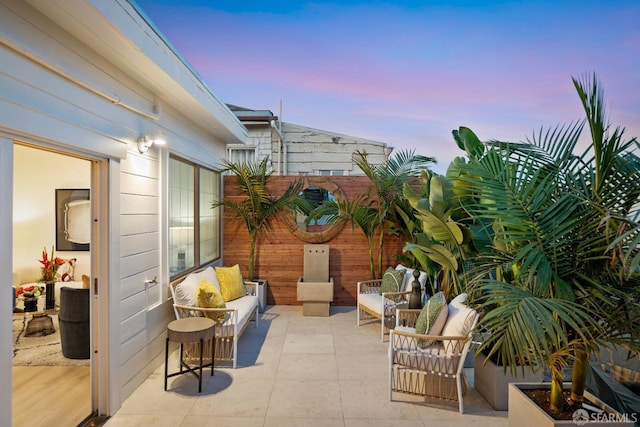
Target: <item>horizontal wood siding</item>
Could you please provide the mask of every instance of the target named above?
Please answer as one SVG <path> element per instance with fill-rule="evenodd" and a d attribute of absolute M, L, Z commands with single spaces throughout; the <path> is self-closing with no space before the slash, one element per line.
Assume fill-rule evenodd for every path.
<path fill-rule="evenodd" d="M 297 281 L 303 274 L 303 250 L 306 243 L 294 236 L 283 221 L 275 220 L 272 231 L 268 236 L 259 238 L 257 247 L 255 272 L 257 278 L 268 280 L 267 304 L 298 305 L 297 296 Z M 353 231 L 350 225 L 346 225 L 336 237 L 328 242 L 330 249 L 329 263 L 330 275 L 334 280 L 334 305 L 356 305 L 356 282 L 370 278 L 368 248 L 366 240 L 361 230 L 357 226 Z M 248 271 L 249 242 L 246 228 L 240 223 L 233 221 L 229 212 L 225 212 L 224 241 L 224 264 L 230 266 L 238 263 L 245 278 Z M 350 199 L 370 186 L 370 181 L 365 176 L 334 176 L 329 179 L 340 187 L 346 198 Z M 383 257 L 385 267 L 394 266 L 398 263 L 394 256 L 401 253 L 404 242 L 392 236 L 386 236 Z M 271 176 L 268 187 L 271 193 L 275 195 L 281 194 L 291 182 L 300 177 L 285 177 Z M 226 197 L 238 197 L 238 188 L 234 177 L 228 175 L 224 180 L 224 193 Z M 374 261 L 377 269 L 377 242 Z"/>
<path fill-rule="evenodd" d="M 145 372 L 149 359 L 150 353 L 148 348 L 149 344 L 155 337 L 149 337 L 148 330 L 151 326 L 148 322 L 147 307 L 155 302 L 148 300 L 144 282 L 148 277 L 160 276 L 160 261 L 159 180 L 159 159 L 151 149 L 143 155 L 133 147 L 129 150 L 127 158 L 122 161 L 120 179 L 121 192 L 120 196 L 121 250 L 120 268 L 121 278 L 121 297 L 120 305 L 121 323 L 121 355 L 123 380 L 121 385 L 126 388 L 128 382 L 140 372 Z"/>

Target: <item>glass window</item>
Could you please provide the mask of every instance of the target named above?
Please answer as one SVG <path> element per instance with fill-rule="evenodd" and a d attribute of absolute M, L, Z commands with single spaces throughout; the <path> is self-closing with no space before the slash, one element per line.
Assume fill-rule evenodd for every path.
<path fill-rule="evenodd" d="M 216 259 L 220 256 L 220 222 L 219 209 L 211 209 L 211 202 L 217 199 L 220 193 L 220 178 L 218 173 L 178 158 L 169 157 L 169 266 L 170 276 L 174 277 L 182 272 L 191 270 Z"/>
<path fill-rule="evenodd" d="M 199 238 L 200 252 L 200 259 L 206 262 L 220 257 L 220 208 L 211 209 L 211 202 L 219 200 L 220 190 L 220 180 L 218 174 L 213 171 L 205 169 L 200 169 L 200 187 L 199 191 L 200 219 L 200 234 Z"/>

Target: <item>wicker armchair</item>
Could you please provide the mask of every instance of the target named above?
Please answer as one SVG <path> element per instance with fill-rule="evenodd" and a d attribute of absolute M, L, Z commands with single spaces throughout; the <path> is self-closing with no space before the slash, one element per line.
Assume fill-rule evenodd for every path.
<path fill-rule="evenodd" d="M 467 390 L 467 384 L 463 369 L 464 361 L 471 344 L 471 335 L 478 321 L 478 314 L 470 309 L 470 315 L 464 321 L 465 327 L 468 331 L 467 335 L 455 336 L 436 336 L 424 335 L 415 333 L 415 326 L 420 310 L 399 309 L 397 313 L 396 328 L 390 332 L 389 381 L 389 399 L 392 400 L 393 391 L 459 402 L 459 412 L 464 413 L 463 398 Z"/>
<path fill-rule="evenodd" d="M 176 319 L 187 317 L 204 317 L 208 314 L 216 313 L 225 319 L 223 323 L 217 322 L 215 328 L 215 358 L 216 362 L 220 361 L 231 362 L 234 369 L 237 365 L 237 344 L 239 336 L 243 333 L 252 318 L 255 317 L 255 325 L 258 326 L 258 308 L 257 283 L 244 281 L 245 297 L 227 303 L 228 308 L 207 308 L 173 304 Z M 188 363 L 200 363 L 199 343 L 186 343 L 184 347 L 183 360 Z M 203 363 L 210 363 L 210 359 L 212 340 L 204 342 L 203 351 Z M 176 301 L 175 291 L 177 286 L 184 278 L 170 283 L 170 290 L 174 301 Z"/>
<path fill-rule="evenodd" d="M 384 342 L 384 336 L 395 326 L 396 322 L 395 316 L 397 308 L 407 308 L 411 291 L 401 292 L 393 292 L 380 294 L 380 288 L 382 283 L 382 279 L 361 281 L 357 283 L 357 325 L 360 326 L 362 320 L 377 319 L 381 321 L 381 338 Z"/>

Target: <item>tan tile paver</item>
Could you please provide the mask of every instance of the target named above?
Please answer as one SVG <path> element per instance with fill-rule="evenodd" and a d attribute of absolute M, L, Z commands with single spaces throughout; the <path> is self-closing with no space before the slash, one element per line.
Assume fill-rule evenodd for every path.
<path fill-rule="evenodd" d="M 331 307 L 330 317 L 304 317 L 301 306 L 269 306 L 261 316 L 259 326 L 249 325 L 239 340 L 238 369 L 217 365 L 213 378 L 205 371 L 202 394 L 197 393 L 197 381 L 191 374 L 169 378 L 169 391 L 163 391 L 164 366 L 160 366 L 123 404 L 121 408 L 107 423 L 107 427 L 134 426 L 184 427 L 189 426 L 246 426 L 285 427 L 294 426 L 329 427 L 351 427 L 460 426 L 491 427 L 507 425 L 507 413 L 493 410 L 472 387 L 472 370 L 468 371 L 470 386 L 465 402 L 465 414 L 459 414 L 457 403 L 395 393 L 391 402 L 388 398 L 388 341 L 380 342 L 379 323 L 371 322 L 357 328 L 355 307 Z M 170 356 L 170 371 L 177 366 L 177 351 Z"/>

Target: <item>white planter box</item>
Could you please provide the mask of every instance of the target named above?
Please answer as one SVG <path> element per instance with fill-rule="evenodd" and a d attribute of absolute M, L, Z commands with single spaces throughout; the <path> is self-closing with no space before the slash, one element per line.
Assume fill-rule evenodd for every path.
<path fill-rule="evenodd" d="M 535 373 L 532 368 L 525 368 L 524 375 L 519 367 L 516 377 L 512 375 L 509 368 L 505 374 L 503 366 L 496 365 L 493 361 L 487 359 L 485 355 L 481 353 L 475 357 L 474 364 L 474 387 L 495 410 L 504 411 L 508 410 L 508 386 L 510 382 L 529 383 L 542 383 L 543 380 L 542 369 Z"/>
<path fill-rule="evenodd" d="M 259 300 L 259 312 L 263 313 L 266 306 L 267 300 L 266 298 L 267 292 L 268 281 L 264 279 L 256 279 L 247 283 L 257 283 L 257 292 Z"/>
<path fill-rule="evenodd" d="M 634 427 L 634 420 L 635 414 L 621 414 L 610 407 L 601 402 L 588 392 L 585 391 L 584 397 L 593 403 L 606 412 L 593 419 L 576 418 L 575 420 L 555 420 L 527 396 L 522 390 L 539 388 L 542 386 L 547 388 L 551 387 L 549 383 L 539 384 L 541 383 L 511 383 L 509 386 L 509 394 L 508 417 L 509 427 L 547 427 L 558 426 L 573 427 L 577 426 L 598 427 Z M 568 383 L 564 387 L 566 388 L 570 387 Z M 579 415 L 574 413 L 574 416 Z"/>

